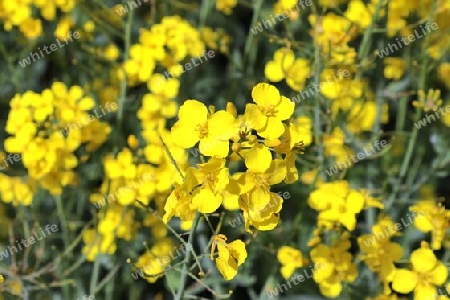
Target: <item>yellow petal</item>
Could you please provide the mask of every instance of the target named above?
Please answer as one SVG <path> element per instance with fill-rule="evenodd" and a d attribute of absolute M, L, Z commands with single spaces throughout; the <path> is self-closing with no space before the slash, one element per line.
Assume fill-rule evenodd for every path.
<path fill-rule="evenodd" d="M 76 104 L 78 104 L 77 106 L 82 110 L 90 110 L 94 108 L 95 104 L 94 100 L 92 98 L 88 97 L 84 97 Z"/>
<path fill-rule="evenodd" d="M 225 280 L 229 281 L 233 279 L 237 274 L 237 265 L 235 261 L 231 258 L 227 260 L 224 259 L 220 257 L 219 257 L 217 258 L 216 259 L 216 265 L 220 273 L 221 273 Z"/>
<path fill-rule="evenodd" d="M 292 50 L 290 49 L 285 48 L 281 48 L 274 52 L 274 61 L 279 63 L 282 67 L 285 70 L 292 66 L 295 60 L 295 56 Z"/>
<path fill-rule="evenodd" d="M 240 240 L 235 240 L 228 245 L 229 247 L 230 254 L 236 259 L 237 263 L 238 267 L 239 266 L 244 263 L 244 262 L 247 257 L 247 253 L 244 242 Z"/>
<path fill-rule="evenodd" d="M 286 97 L 282 96 L 281 95 L 281 100 L 278 106 L 276 106 L 277 114 L 276 112 L 276 117 L 281 120 L 285 120 L 289 119 L 292 115 L 294 111 L 295 105 L 295 103 Z"/>
<path fill-rule="evenodd" d="M 274 61 L 270 61 L 266 64 L 265 69 L 265 76 L 269 81 L 273 82 L 277 82 L 281 81 L 284 77 L 284 72 L 280 64 Z"/>
<path fill-rule="evenodd" d="M 263 209 L 267 206 L 271 199 L 269 191 L 263 188 L 256 188 L 253 190 L 248 194 L 249 196 L 250 205 L 253 206 L 253 209 Z"/>
<path fill-rule="evenodd" d="M 413 266 L 413 268 L 416 272 L 425 273 L 430 271 L 436 266 L 437 260 L 437 259 L 432 250 L 428 249 L 421 248 L 414 251 L 411 255 L 410 259 Z"/>
<path fill-rule="evenodd" d="M 184 148 L 190 148 L 194 146 L 199 140 L 199 134 L 196 128 L 196 124 L 192 124 L 191 122 L 182 120 L 177 121 L 171 130 L 171 136 L 174 143 L 178 146 Z"/>
<path fill-rule="evenodd" d="M 258 106 L 254 104 L 248 104 L 246 105 L 245 114 L 245 121 L 251 124 L 250 128 L 251 127 L 257 130 L 261 129 L 266 126 L 267 121 L 268 117 L 263 114 Z"/>
<path fill-rule="evenodd" d="M 270 105 L 277 106 L 281 100 L 281 98 L 280 94 L 278 90 L 275 86 L 265 83 L 260 83 L 253 87 L 252 92 L 252 97 L 254 102 L 258 104 L 258 106 L 265 107 L 269 107 Z"/>
<path fill-rule="evenodd" d="M 219 194 L 215 194 L 210 190 L 206 188 L 203 188 L 194 193 L 194 194 L 192 198 L 192 202 L 194 206 L 199 212 L 204 213 L 212 213 L 216 211 L 220 206 L 222 202 L 222 198 Z"/>
<path fill-rule="evenodd" d="M 266 126 L 260 130 L 257 130 L 259 135 L 265 138 L 270 140 L 279 138 L 284 132 L 284 127 L 282 122 L 278 119 L 273 117 L 269 117 L 267 120 Z"/>
<path fill-rule="evenodd" d="M 249 171 L 253 173 L 263 173 L 270 167 L 272 160 L 272 154 L 268 148 L 261 144 L 255 144 L 248 152 L 245 158 L 245 164 Z"/>
<path fill-rule="evenodd" d="M 286 168 L 285 161 L 281 159 L 276 159 L 272 161 L 272 162 L 269 169 L 265 172 L 268 176 L 268 182 L 270 185 L 274 185 L 279 183 L 283 181 L 286 177 L 287 172 Z"/>
<path fill-rule="evenodd" d="M 440 262 L 438 262 L 436 267 L 432 270 L 431 274 L 432 278 L 432 283 L 436 285 L 437 286 L 439 286 L 444 284 L 446 280 L 448 275 L 448 271 L 446 267 Z"/>
<path fill-rule="evenodd" d="M 388 242 L 384 247 L 386 253 L 389 253 L 389 258 L 394 261 L 401 259 L 403 256 L 403 250 L 402 246 L 396 243 L 392 242 Z"/>
<path fill-rule="evenodd" d="M 319 286 L 320 291 L 323 295 L 330 298 L 334 298 L 338 296 L 341 293 L 342 289 L 342 285 L 340 281 L 335 282 L 331 282 L 325 281 L 319 284 Z"/>
<path fill-rule="evenodd" d="M 279 219 L 279 215 L 277 214 L 272 214 L 270 218 L 267 219 L 260 222 L 256 221 L 252 221 L 252 225 L 257 229 L 261 231 L 268 231 L 272 230 L 278 225 Z"/>
<path fill-rule="evenodd" d="M 402 269 L 400 269 L 395 272 L 395 275 L 393 281 L 392 287 L 395 291 L 403 294 L 407 294 L 414 290 L 417 284 L 418 280 L 416 273 L 413 272 L 408 270 Z"/>
<path fill-rule="evenodd" d="M 348 213 L 341 214 L 339 220 L 347 229 L 347 230 L 352 231 L 355 229 L 356 223 L 356 219 L 355 214 L 347 212 Z"/>
<path fill-rule="evenodd" d="M 303 259 L 302 252 L 299 250 L 289 246 L 284 246 L 280 247 L 277 253 L 277 257 L 278 261 L 282 264 L 291 264 L 299 267 L 302 266 L 302 261 Z"/>
<path fill-rule="evenodd" d="M 432 285 L 428 284 L 424 283 L 426 284 L 421 284 L 415 289 L 414 294 L 414 299 L 418 299 L 422 300 L 432 299 L 434 300 L 436 295 L 438 296 L 438 294 L 436 288 Z"/>
<path fill-rule="evenodd" d="M 199 149 L 202 154 L 206 156 L 216 157 L 220 158 L 224 158 L 228 156 L 229 150 L 229 141 L 223 141 L 219 140 L 208 137 L 200 140 Z"/>
<path fill-rule="evenodd" d="M 355 214 L 360 212 L 363 209 L 365 201 L 364 196 L 360 193 L 355 191 L 351 191 L 347 199 L 347 211 Z"/>
<path fill-rule="evenodd" d="M 289 279 L 294 273 L 296 269 L 294 266 L 290 265 L 283 265 L 280 270 L 280 272 L 283 278 L 285 279 Z"/>
<path fill-rule="evenodd" d="M 178 116 L 180 120 L 188 120 L 196 124 L 202 124 L 206 122 L 207 121 L 208 111 L 206 106 L 202 103 L 196 100 L 186 100 L 180 108 L 178 115 Z"/>
<path fill-rule="evenodd" d="M 234 126 L 235 119 L 231 114 L 225 111 L 219 111 L 214 113 L 208 121 L 208 135 L 212 136 L 215 139 L 226 141 L 235 136 L 238 132 L 238 128 Z"/>

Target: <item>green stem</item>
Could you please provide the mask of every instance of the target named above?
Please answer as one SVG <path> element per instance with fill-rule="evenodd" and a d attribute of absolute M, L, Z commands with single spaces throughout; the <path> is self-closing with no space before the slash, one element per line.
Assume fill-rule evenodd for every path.
<path fill-rule="evenodd" d="M 417 139 L 418 131 L 418 127 L 414 126 L 409 140 L 405 156 L 401 166 L 400 172 L 397 184 L 394 186 L 393 191 L 387 201 L 387 210 L 391 207 L 400 188 L 401 183 L 405 176 L 409 166 L 415 146 Z M 427 53 L 424 53 L 422 62 L 421 67 L 420 79 L 418 87 L 419 90 L 425 90 L 426 86 L 427 64 L 428 66 L 429 57 Z M 420 108 L 416 108 L 416 111 L 413 122 L 417 122 L 421 118 L 422 114 L 422 110 Z M 427 20 L 431 21 L 431 14 L 435 12 L 437 0 L 434 3 L 432 8 L 430 8 L 430 13 Z M 424 43 L 424 49 L 428 49 L 430 35 L 426 35 Z"/>
<path fill-rule="evenodd" d="M 253 51 L 257 48 L 254 45 L 254 44 L 256 40 L 256 35 L 251 32 L 251 30 L 249 30 L 249 35 L 245 45 L 244 54 L 244 64 L 246 75 L 250 75 L 246 72 L 250 71 L 253 72 L 253 63 L 257 53 L 257 51 Z M 256 26 L 260 14 L 262 9 L 263 0 L 257 0 L 254 4 L 254 11 L 252 21 L 250 25 L 250 29 Z"/>
<path fill-rule="evenodd" d="M 119 135 L 119 139 L 121 136 L 122 130 L 123 116 L 124 104 L 126 100 L 127 94 L 127 75 L 124 66 L 122 65 L 122 72 L 123 77 L 121 83 L 120 98 L 119 96 L 118 103 L 117 128 Z M 128 60 L 131 43 L 131 32 L 133 21 L 134 14 L 134 10 L 130 10 L 127 17 L 127 21 L 125 31 L 125 50 L 123 54 L 123 65 Z M 118 148 L 121 149 L 120 145 Z"/>
<path fill-rule="evenodd" d="M 175 300 L 182 300 L 182 297 L 184 292 L 188 274 L 188 268 L 189 262 L 191 258 L 191 254 L 194 250 L 193 248 L 191 251 L 187 251 L 184 261 L 184 263 L 183 268 L 181 273 L 180 284 Z M 192 243 L 194 239 L 195 232 L 200 219 L 200 214 L 197 212 L 191 229 L 189 233 L 188 244 L 192 245 Z"/>
<path fill-rule="evenodd" d="M 68 248 L 70 244 L 69 239 L 69 231 L 66 218 L 64 212 L 62 203 L 61 198 L 61 196 L 57 196 L 56 198 L 57 210 L 62 227 L 62 232 L 65 248 Z M 71 257 L 72 255 L 68 256 Z"/>
<path fill-rule="evenodd" d="M 99 272 L 100 264 L 100 258 L 98 257 L 96 257 L 94 262 L 93 271 L 91 275 L 90 282 L 89 294 L 91 295 L 95 295 L 96 286 L 97 286 Z M 100 247 L 100 242 L 99 244 L 99 249 Z"/>
<path fill-rule="evenodd" d="M 320 94 L 318 94 L 315 100 L 314 109 L 314 138 L 318 148 L 318 160 L 319 168 L 318 173 L 322 180 L 326 182 L 326 178 L 324 170 L 324 147 L 321 139 L 322 135 L 321 113 L 320 102 Z M 315 68 L 314 81 L 316 86 L 320 84 L 321 61 L 320 60 L 320 47 L 316 42 L 315 49 Z"/>
<path fill-rule="evenodd" d="M 379 0 L 376 7 L 375 12 L 373 16 L 372 21 L 369 27 L 365 30 L 361 46 L 359 49 L 358 54 L 358 61 L 360 61 L 360 63 L 363 58 L 367 57 L 369 51 L 370 41 L 371 40 L 374 27 L 375 24 L 378 20 L 379 15 L 382 5 L 382 3 L 386 1 L 384 0 Z"/>
<path fill-rule="evenodd" d="M 203 0 L 201 5 L 200 12 L 200 19 L 199 28 L 203 28 L 205 26 L 211 7 L 211 3 L 215 3 L 213 2 L 215 1 Z"/>

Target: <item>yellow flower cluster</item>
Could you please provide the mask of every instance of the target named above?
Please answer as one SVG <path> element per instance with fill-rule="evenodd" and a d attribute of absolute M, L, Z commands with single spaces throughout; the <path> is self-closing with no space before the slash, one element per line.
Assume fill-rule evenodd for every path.
<path fill-rule="evenodd" d="M 318 226 L 327 230 L 334 228 L 342 224 L 347 230 L 352 231 L 355 229 L 357 215 L 365 208 L 365 199 L 364 194 L 359 191 L 350 188 L 347 181 L 335 181 L 335 182 L 319 184 L 316 190 L 311 193 L 308 202 L 311 207 L 319 212 L 318 219 Z"/>
<path fill-rule="evenodd" d="M 160 240 L 157 244 L 153 246 L 149 249 L 142 255 L 141 255 L 136 263 L 136 267 L 142 270 L 146 279 L 150 283 L 155 282 L 164 275 L 164 269 L 170 265 L 170 259 L 174 255 L 170 252 L 174 248 L 174 244 L 172 240 L 168 238 Z"/>
<path fill-rule="evenodd" d="M 322 294 L 330 298 L 336 297 L 341 293 L 344 283 L 351 283 L 355 281 L 358 276 L 358 271 L 356 265 L 353 261 L 353 257 L 350 251 L 351 244 L 350 241 L 350 234 L 344 233 L 339 239 L 335 240 L 331 246 L 329 246 L 322 244 L 317 245 L 310 253 L 312 261 L 316 264 L 319 263 L 327 267 L 316 270 L 313 276 L 313 278 L 318 285 Z"/>
<path fill-rule="evenodd" d="M 85 249 L 96 248 L 95 252 L 90 252 L 90 259 L 94 259 L 99 254 L 114 254 L 117 248 L 116 238 L 127 240 L 134 238 L 141 225 L 150 227 L 154 239 L 151 252 L 145 252 L 138 259 L 135 265 L 140 268 L 150 264 L 159 257 L 159 252 L 163 257 L 168 241 L 167 228 L 161 220 L 154 215 L 149 215 L 141 223 L 134 220 L 129 209 L 137 204 L 136 199 L 146 206 L 154 201 L 157 213 L 162 212 L 166 198 L 170 194 L 174 180 L 180 181 L 181 177 L 173 163 L 184 171 L 187 165 L 187 155 L 184 149 L 173 143 L 171 134 L 166 128 L 166 121 L 175 116 L 178 109 L 175 99 L 178 95 L 180 84 L 178 78 L 170 78 L 165 74 L 154 72 L 159 68 L 169 69 L 171 75 L 179 76 L 180 63 L 189 56 L 194 57 L 202 55 L 205 48 L 203 38 L 211 45 L 226 51 L 228 46 L 224 36 L 206 28 L 203 34 L 178 16 L 163 18 L 160 24 L 156 24 L 149 29 L 140 29 L 139 44 L 132 45 L 129 59 L 124 64 L 128 85 L 132 87 L 140 83 L 146 83 L 149 92 L 143 95 L 142 104 L 137 112 L 137 117 L 142 123 L 142 142 L 132 135 L 128 137 L 128 147 L 122 148 L 117 155 L 108 154 L 104 160 L 105 177 L 99 190 L 91 195 L 91 202 L 98 203 L 114 202 L 114 205 L 107 205 L 104 211 L 99 212 L 99 216 L 107 221 L 101 221 L 93 232 L 103 241 L 100 248 L 95 244 L 96 240 L 91 237 L 85 239 Z M 163 275 L 164 268 L 169 265 L 170 261 L 149 272 L 152 276 L 146 277 L 149 282 L 154 282 Z M 111 95 L 114 99 L 119 94 L 117 90 L 111 85 L 101 89 L 104 99 Z M 124 76 L 119 71 L 117 79 L 121 80 Z M 127 232 L 120 233 L 120 228 L 128 228 Z M 124 222 L 124 227 L 115 225 Z M 167 154 L 167 148 L 170 153 L 171 159 Z"/>
<path fill-rule="evenodd" d="M 26 206 L 30 206 L 32 203 L 34 193 L 36 190 L 36 183 L 28 178 L 24 178 L 17 176 L 8 176 L 4 174 L 0 174 L 0 182 L 3 182 L 0 186 L 0 193 L 2 201 L 6 203 L 11 203 L 15 206 L 22 205 Z"/>
<path fill-rule="evenodd" d="M 3 20 L 5 31 L 11 31 L 14 27 L 18 27 L 23 34 L 28 38 L 37 38 L 42 34 L 43 26 L 39 16 L 34 16 L 33 11 L 38 9 L 41 17 L 48 21 L 54 20 L 59 9 L 62 13 L 68 13 L 72 11 L 76 0 L 66 0 L 62 1 L 54 0 L 26 0 L 16 1 L 0 0 L 0 20 Z M 64 22 L 60 23 L 56 32 L 55 31 L 55 36 L 60 37 L 65 37 L 68 29 L 63 29 L 59 26 L 66 26 L 70 19 L 66 19 Z"/>
<path fill-rule="evenodd" d="M 308 60 L 300 58 L 296 60 L 292 49 L 282 48 L 277 50 L 274 54 L 274 59 L 266 64 L 265 71 L 265 77 L 273 82 L 278 82 L 285 78 L 287 83 L 289 87 L 295 91 L 300 91 L 304 86 L 305 82 L 309 75 L 310 69 Z"/>
<path fill-rule="evenodd" d="M 88 112 L 96 107 L 93 98 L 85 95 L 81 87 L 75 86 L 68 88 L 61 82 L 55 82 L 50 89 L 46 89 L 39 94 L 32 91 L 28 91 L 22 95 L 17 94 L 10 102 L 11 108 L 6 126 L 6 130 L 11 136 L 5 140 L 5 150 L 11 153 L 17 153 L 21 154 L 24 167 L 28 170 L 29 177 L 39 181 L 40 185 L 54 195 L 60 194 L 64 186 L 76 183 L 77 177 L 73 170 L 78 165 L 78 159 L 74 152 L 83 144 L 86 145 L 86 150 L 92 152 L 105 142 L 110 131 L 109 125 L 100 121 Z M 88 120 L 92 121 L 87 124 L 82 120 Z"/>
<path fill-rule="evenodd" d="M 237 5 L 237 0 L 218 0 L 216 3 L 216 9 L 222 12 L 227 15 L 229 15 L 232 13 L 232 9 Z"/>
<path fill-rule="evenodd" d="M 422 242 L 421 248 L 418 249 L 412 252 L 410 259 L 412 266 L 412 270 L 406 269 L 398 269 L 395 273 L 392 285 L 392 289 L 403 294 L 407 294 L 413 291 L 414 293 L 414 299 L 433 299 L 437 293 L 436 291 L 437 287 L 441 286 L 446 282 L 448 275 L 448 271 L 446 266 L 438 260 L 433 252 L 429 247 L 428 243 Z"/>
<path fill-rule="evenodd" d="M 158 63 L 176 76 L 180 75 L 179 69 L 183 67 L 179 63 L 188 56 L 195 57 L 200 57 L 205 49 L 205 46 L 202 40 L 200 31 L 193 27 L 186 21 L 177 16 L 164 17 L 161 23 L 153 26 L 149 29 L 141 29 L 139 39 L 139 43 L 132 46 L 130 50 L 130 59 L 125 62 L 125 72 L 130 81 L 130 85 L 135 85 L 141 82 L 150 84 L 149 80 L 157 67 Z M 120 79 L 123 75 L 120 72 Z"/>
<path fill-rule="evenodd" d="M 198 100 L 187 100 L 180 109 L 178 115 L 179 119 L 171 129 L 173 142 L 184 148 L 190 148 L 199 143 L 200 153 L 206 157 L 212 157 L 206 162 L 198 165 L 198 168 L 188 167 L 183 175 L 184 179 L 176 184 L 164 207 L 165 212 L 164 221 L 168 222 L 174 215 L 184 221 L 192 221 L 197 211 L 201 213 L 213 213 L 225 202 L 237 202 L 243 214 L 246 231 L 251 232 L 250 225 L 259 230 L 272 230 L 278 223 L 283 200 L 278 194 L 270 191 L 271 186 L 283 182 L 294 183 L 298 178 L 294 153 L 302 149 L 301 138 L 309 133 L 298 131 L 298 123 L 288 121 L 293 114 L 294 103 L 280 94 L 274 86 L 264 83 L 259 83 L 252 90 L 253 103 L 246 105 L 244 115 L 237 115 L 236 108 L 229 102 L 226 110 L 216 111 L 214 107 L 208 108 Z M 224 236 L 219 241 L 219 259 L 217 265 L 226 279 L 229 280 L 237 274 L 224 266 L 236 270 L 235 266 L 242 263 L 243 244 L 236 249 L 236 255 L 232 250 L 237 240 L 225 248 L 220 245 L 226 245 Z M 226 158 L 233 156 L 232 165 L 242 161 L 246 168 L 246 172 L 238 172 L 231 175 Z M 303 118 L 303 122 L 308 120 Z"/>

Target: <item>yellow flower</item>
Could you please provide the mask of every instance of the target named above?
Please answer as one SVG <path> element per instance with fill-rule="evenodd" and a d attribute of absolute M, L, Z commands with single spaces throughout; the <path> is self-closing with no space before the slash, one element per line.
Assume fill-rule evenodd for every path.
<path fill-rule="evenodd" d="M 284 126 L 282 121 L 289 119 L 293 113 L 295 104 L 285 97 L 280 95 L 280 94 L 276 87 L 266 83 L 258 83 L 252 90 L 252 96 L 253 100 L 256 104 L 246 104 L 245 116 L 246 120 L 250 122 L 259 135 L 269 140 L 278 139 L 284 132 Z"/>
<path fill-rule="evenodd" d="M 337 297 L 342 291 L 344 282 L 350 283 L 355 281 L 358 276 L 358 272 L 356 266 L 352 261 L 352 254 L 347 250 L 350 250 L 351 244 L 349 240 L 349 234 L 344 234 L 340 240 L 334 242 L 334 244 L 330 247 L 321 243 L 313 249 L 310 254 L 312 260 L 316 265 L 319 264 L 323 266 L 316 270 L 313 275 L 314 281 L 319 284 L 319 288 L 322 295 L 331 298 Z"/>
<path fill-rule="evenodd" d="M 384 60 L 384 77 L 388 79 L 394 79 L 398 80 L 399 79 L 404 75 L 406 66 L 406 62 L 402 58 L 396 57 L 386 57 Z"/>
<path fill-rule="evenodd" d="M 32 19 L 30 18 L 20 24 L 20 30 L 27 38 L 32 39 L 39 37 L 42 33 L 42 25 L 40 20 L 38 19 Z"/>
<path fill-rule="evenodd" d="M 282 265 L 280 272 L 281 272 L 282 276 L 286 279 L 290 278 L 297 268 L 303 267 L 303 256 L 301 251 L 289 246 L 283 246 L 279 248 L 277 255 L 278 260 Z"/>
<path fill-rule="evenodd" d="M 445 237 L 448 226 L 450 219 L 450 211 L 445 209 L 445 207 L 440 203 L 438 203 L 434 200 L 422 200 L 415 205 L 410 207 L 411 211 L 418 213 L 418 216 L 414 220 L 414 226 L 421 231 L 425 233 L 431 232 L 431 237 L 432 239 L 431 244 L 433 250 L 440 250 L 443 241 Z"/>
<path fill-rule="evenodd" d="M 361 29 L 365 29 L 371 24 L 373 12 L 367 8 L 363 1 L 359 0 L 351 0 L 345 13 L 344 16 L 361 27 Z"/>
<path fill-rule="evenodd" d="M 192 173 L 187 174 L 194 174 L 197 184 L 201 187 L 197 187 L 192 194 L 192 206 L 202 213 L 213 213 L 219 208 L 223 200 L 223 191 L 229 183 L 229 175 L 228 168 L 225 167 L 225 160 L 212 158 L 206 163 L 202 164 L 198 164 L 198 168 L 192 168 Z"/>
<path fill-rule="evenodd" d="M 318 188 L 311 193 L 307 203 L 314 209 L 319 211 L 318 222 L 327 228 L 332 228 L 336 222 L 343 225 L 350 231 L 354 230 L 356 225 L 356 215 L 364 208 L 365 200 L 364 195 L 357 191 L 349 189 L 347 181 L 335 181 L 337 182 L 319 184 Z"/>
<path fill-rule="evenodd" d="M 189 180 L 182 184 L 175 182 L 173 190 L 167 199 L 164 209 L 165 213 L 163 217 L 163 221 L 167 224 L 172 217 L 175 216 L 179 217 L 183 221 L 190 221 L 194 220 L 195 215 L 196 211 L 193 207 L 192 202 L 192 195 L 190 194 L 192 190 L 195 185 L 194 176 L 189 174 L 189 169 L 185 177 Z"/>
<path fill-rule="evenodd" d="M 229 15 L 231 14 L 232 10 L 237 4 L 237 0 L 217 0 L 216 5 L 216 9 L 223 12 L 224 14 Z"/>
<path fill-rule="evenodd" d="M 164 275 L 165 268 L 169 266 L 171 261 L 173 250 L 174 245 L 171 239 L 167 238 L 164 238 L 159 240 L 149 249 L 142 255 L 139 258 L 135 265 L 140 270 L 135 273 L 141 274 L 150 284 L 155 282 Z"/>
<path fill-rule="evenodd" d="M 74 22 L 70 17 L 67 17 L 63 18 L 58 22 L 57 27 L 54 34 L 59 40 L 66 40 L 69 42 L 70 39 L 69 34 L 70 28 L 73 26 Z"/>
<path fill-rule="evenodd" d="M 243 211 L 243 215 L 245 223 L 245 230 L 252 234 L 253 232 L 250 228 L 250 226 L 254 226 L 257 230 L 266 231 L 274 229 L 277 225 L 279 221 L 279 213 L 282 208 L 283 198 L 278 195 L 274 193 L 270 192 L 269 195 L 271 200 L 265 207 L 259 208 L 251 203 L 249 199 L 249 194 L 241 195 L 239 198 L 239 206 Z"/>
<path fill-rule="evenodd" d="M 274 6 L 274 11 L 276 14 L 281 15 L 284 13 L 289 15 L 289 19 L 292 20 L 297 20 L 299 17 L 299 12 L 295 5 L 297 4 L 297 7 L 300 7 L 298 3 L 298 0 L 278 0 L 278 1 Z"/>
<path fill-rule="evenodd" d="M 82 250 L 82 254 L 86 255 L 86 261 L 93 262 L 97 256 L 97 255 L 102 254 L 114 254 L 117 246 L 114 239 L 114 235 L 107 235 L 103 236 L 99 234 L 93 229 L 89 229 L 84 231 L 82 237 L 85 244 Z"/>
<path fill-rule="evenodd" d="M 11 203 L 15 206 L 21 205 L 26 206 L 30 206 L 32 203 L 33 195 L 36 189 L 31 185 L 30 179 L 26 180 L 18 176 L 12 177 L 0 173 L 0 182 L 2 183 L 0 186 L 0 192 L 1 200 L 5 203 Z"/>
<path fill-rule="evenodd" d="M 356 55 L 355 49 L 347 45 L 353 38 L 355 31 L 352 27 L 351 21 L 344 17 L 338 16 L 334 13 L 329 13 L 319 18 L 314 14 L 309 15 L 309 21 L 313 28 L 310 32 L 311 36 L 313 36 L 316 42 L 323 47 L 323 54 L 330 63 L 346 65 L 354 63 Z"/>
<path fill-rule="evenodd" d="M 113 179 L 121 178 L 122 177 L 128 179 L 134 179 L 136 176 L 136 166 L 133 162 L 134 158 L 132 153 L 128 148 L 124 148 L 118 155 L 116 160 L 112 156 L 108 156 L 105 160 L 105 171 L 108 178 Z"/>
<path fill-rule="evenodd" d="M 112 61 L 116 60 L 119 56 L 120 53 L 118 47 L 114 44 L 110 43 L 104 50 L 104 57 L 111 61 Z"/>
<path fill-rule="evenodd" d="M 210 114 L 204 104 L 195 100 L 187 100 L 181 107 L 178 115 L 179 119 L 171 129 L 172 137 L 175 144 L 186 149 L 192 147 L 199 141 L 199 150 L 203 155 L 223 158 L 227 156 L 229 152 L 229 140 L 236 133 L 229 131 L 234 129 L 234 117 L 229 113 L 225 111 L 220 111 Z"/>
<path fill-rule="evenodd" d="M 304 86 L 306 80 L 309 75 L 310 69 L 309 65 L 309 61 L 305 59 L 295 59 L 293 51 L 287 48 L 282 48 L 277 50 L 274 54 L 274 60 L 267 63 L 265 67 L 265 77 L 273 82 L 278 82 L 285 78 L 287 83 L 292 89 L 296 91 L 300 91 Z"/>
<path fill-rule="evenodd" d="M 390 236 L 398 235 L 395 231 L 394 233 L 386 227 L 392 228 L 395 224 L 388 216 L 379 219 L 379 221 L 372 228 L 372 234 L 365 234 L 358 237 L 358 243 L 363 254 L 360 255 L 361 259 L 366 263 L 370 270 L 377 273 L 381 281 L 384 285 L 385 293 L 391 293 L 389 286 L 390 282 L 392 282 L 396 268 L 394 264 L 403 257 L 403 250 L 401 245 L 390 241 Z"/>
<path fill-rule="evenodd" d="M 410 259 L 412 266 L 412 270 L 402 269 L 398 269 L 395 273 L 392 285 L 393 290 L 399 293 L 408 294 L 414 290 L 414 299 L 433 299 L 437 293 L 436 288 L 444 284 L 446 281 L 448 273 L 446 266 L 438 260 L 426 242 L 422 242 L 421 248 L 416 250 L 411 254 Z"/>
<path fill-rule="evenodd" d="M 228 281 L 232 280 L 237 274 L 238 267 L 243 264 L 247 256 L 247 252 L 245 247 L 245 243 L 240 240 L 236 240 L 228 244 L 226 243 L 227 237 L 219 233 L 219 235 L 214 236 L 211 251 L 211 260 L 217 245 L 219 256 L 215 259 L 217 267 L 222 276 Z"/>
<path fill-rule="evenodd" d="M 422 108 L 424 112 L 435 111 L 442 105 L 443 101 L 440 97 L 441 93 L 440 90 L 436 90 L 430 89 L 426 95 L 424 91 L 419 89 L 418 94 L 418 100 L 412 102 L 413 106 L 417 107 Z"/>
<path fill-rule="evenodd" d="M 246 182 L 242 185 L 246 194 L 248 191 L 249 197 L 250 205 L 255 207 L 257 209 L 262 209 L 270 202 L 270 186 L 280 183 L 286 177 L 286 171 L 283 160 L 279 159 L 272 160 L 272 156 L 268 148 L 260 144 L 255 144 L 248 153 L 245 159 L 245 164 L 248 169 L 243 178 Z"/>

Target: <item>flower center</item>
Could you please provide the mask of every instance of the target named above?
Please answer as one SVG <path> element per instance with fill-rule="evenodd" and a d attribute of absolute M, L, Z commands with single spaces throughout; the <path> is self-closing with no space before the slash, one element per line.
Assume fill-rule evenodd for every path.
<path fill-rule="evenodd" d="M 200 138 L 201 139 L 205 137 L 206 135 L 207 137 L 208 131 L 207 124 L 201 125 L 202 124 L 198 124 L 196 128 L 196 131 L 198 131 Z"/>
<path fill-rule="evenodd" d="M 278 112 L 275 109 L 274 105 L 270 105 L 267 107 L 265 107 L 261 109 L 262 113 L 266 116 L 269 117 L 273 117 Z"/>
<path fill-rule="evenodd" d="M 261 176 L 254 174 L 253 173 L 254 177 L 255 185 L 259 188 L 265 188 L 269 186 L 268 179 L 263 176 Z"/>

